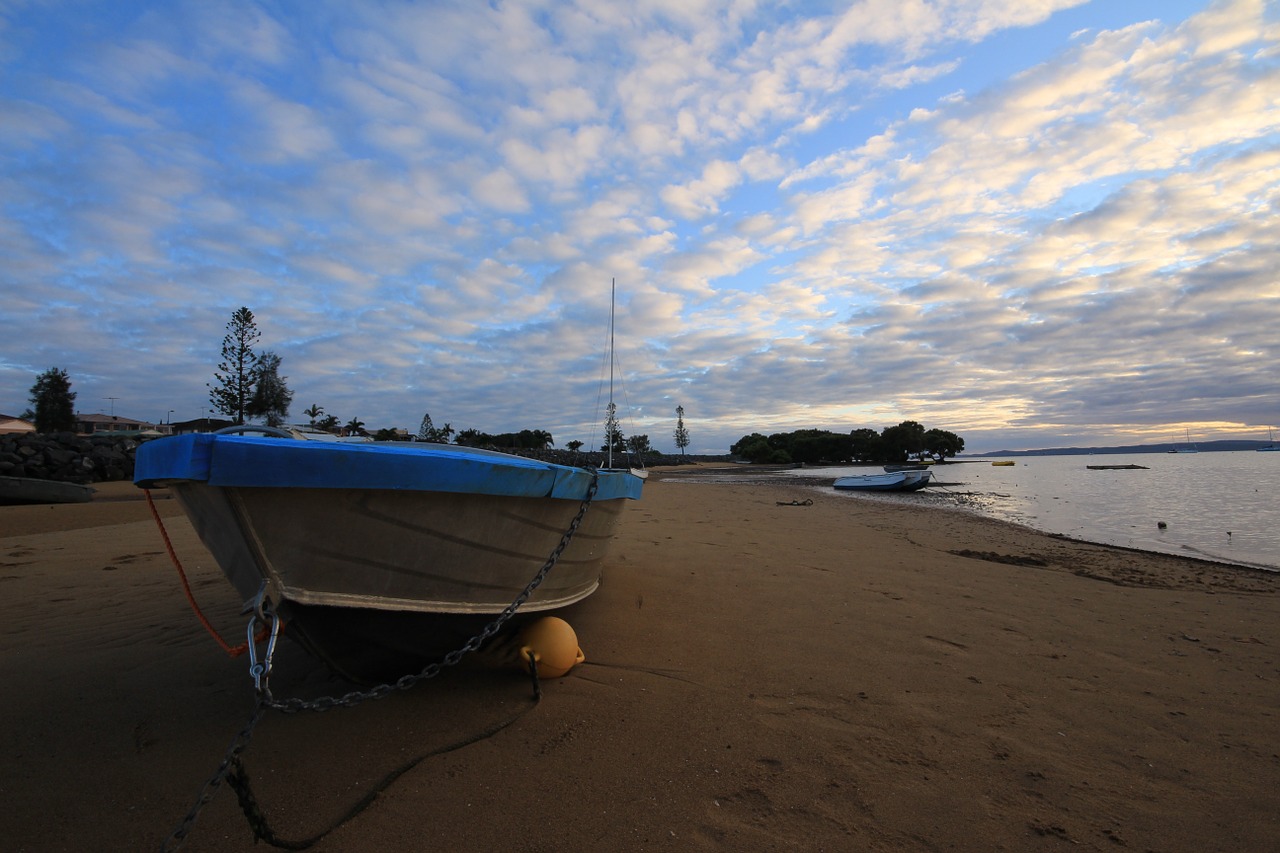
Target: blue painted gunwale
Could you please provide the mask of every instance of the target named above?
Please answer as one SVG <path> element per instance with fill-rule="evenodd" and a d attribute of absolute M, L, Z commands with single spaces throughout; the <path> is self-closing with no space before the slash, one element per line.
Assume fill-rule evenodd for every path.
<path fill-rule="evenodd" d="M 373 443 L 347 444 L 240 435 L 191 434 L 151 440 L 137 449 L 134 483 L 145 489 L 171 481 L 195 481 L 218 487 L 401 490 L 583 500 L 594 472 L 588 469 L 559 465 L 496 452 L 450 445 Z M 643 481 L 628 472 L 600 471 L 596 500 L 640 499 Z"/>

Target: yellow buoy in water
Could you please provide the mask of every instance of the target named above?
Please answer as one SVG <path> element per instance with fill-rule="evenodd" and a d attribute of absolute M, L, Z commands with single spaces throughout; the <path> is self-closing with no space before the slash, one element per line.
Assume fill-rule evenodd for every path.
<path fill-rule="evenodd" d="M 522 668 L 528 669 L 530 657 L 535 661 L 538 676 L 544 678 L 560 677 L 568 673 L 575 665 L 584 661 L 585 657 L 578 645 L 577 637 L 572 627 L 560 618 L 548 616 L 526 625 L 519 633 L 520 651 L 519 655 Z"/>

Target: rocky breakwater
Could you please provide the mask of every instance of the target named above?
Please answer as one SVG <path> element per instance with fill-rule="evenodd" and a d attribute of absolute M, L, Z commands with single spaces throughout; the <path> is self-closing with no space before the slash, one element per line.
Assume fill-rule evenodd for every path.
<path fill-rule="evenodd" d="M 88 483 L 132 479 L 135 453 L 140 442 L 136 438 L 116 436 L 82 436 L 71 433 L 0 435 L 0 476 L 22 477 L 80 483 Z"/>

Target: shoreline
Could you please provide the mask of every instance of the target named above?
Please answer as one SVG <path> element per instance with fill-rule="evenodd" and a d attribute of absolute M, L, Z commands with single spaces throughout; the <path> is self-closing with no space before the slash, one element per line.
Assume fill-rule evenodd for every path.
<path fill-rule="evenodd" d="M 957 503 L 953 505 L 916 504 L 894 501 L 894 504 L 916 510 L 933 510 L 958 513 L 1016 527 L 1035 534 L 1141 554 L 1168 556 L 1220 566 L 1229 566 L 1242 571 L 1280 575 L 1280 567 L 1241 560 L 1144 548 L 1082 537 L 1038 528 L 1026 523 L 998 517 L 981 509 Z M 831 486 L 836 477 L 814 475 L 788 474 L 785 478 L 769 476 L 797 470 L 819 471 L 824 467 L 845 468 L 849 466 L 808 466 L 801 468 L 791 465 L 744 465 L 730 468 L 723 467 L 692 469 L 688 466 L 674 466 L 650 469 L 672 480 L 678 480 L 683 476 L 725 476 L 727 485 L 742 476 L 760 475 L 760 483 L 770 485 L 792 483 L 818 488 Z M 883 495 L 843 494 L 843 499 L 886 503 Z M 934 481 L 925 491 L 941 486 L 956 485 Z M 983 494 L 982 492 L 962 493 L 947 492 L 952 495 Z M 961 460 L 944 465 L 964 464 L 971 460 Z M 878 468 L 872 464 L 868 468 Z"/>
<path fill-rule="evenodd" d="M 326 714 L 268 715 L 255 731 L 245 763 L 272 825 L 285 838 L 303 838 L 335 820 L 390 773 L 426 755 L 317 846 L 316 851 L 443 848 L 454 850 L 816 850 L 1057 849 L 1064 841 L 1085 850 L 1157 849 L 1170 853 L 1280 848 L 1273 793 L 1280 781 L 1273 722 L 1280 708 L 1280 578 L 1191 559 L 1080 542 L 945 508 L 853 501 L 796 484 L 682 484 L 657 473 L 624 514 L 599 591 L 561 614 L 574 626 L 587 661 L 564 678 L 544 681 L 542 702 L 532 707 L 529 686 L 500 643 L 414 690 Z M 14 851 L 155 849 L 182 818 L 252 708 L 247 661 L 224 657 L 190 614 L 144 499 L 122 499 L 15 515 L 0 507 L 0 675 L 12 689 L 0 709 L 0 793 L 6 800 L 0 832 Z M 239 602 L 172 499 L 156 501 L 203 611 L 229 640 L 244 634 Z M 223 787 L 198 818 L 185 850 L 257 850 L 233 793 Z M 278 696 L 316 697 L 349 690 L 285 640 L 271 682 Z M 454 751 L 427 755 L 517 717 L 509 726 Z"/>

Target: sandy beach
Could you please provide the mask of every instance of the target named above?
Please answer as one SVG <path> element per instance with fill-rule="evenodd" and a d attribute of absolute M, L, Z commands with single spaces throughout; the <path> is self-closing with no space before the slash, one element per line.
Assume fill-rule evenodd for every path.
<path fill-rule="evenodd" d="M 279 836 L 305 839 L 337 819 L 388 775 L 413 763 L 366 808 L 319 842 L 314 850 L 588 851 L 691 850 L 917 851 L 966 850 L 1244 851 L 1280 849 L 1280 575 L 1085 544 L 955 512 L 874 503 L 798 485 L 706 484 L 659 470 L 625 515 L 602 588 L 567 613 L 588 659 L 565 678 L 545 682 L 541 702 L 498 647 L 408 692 L 324 714 L 268 715 L 244 756 L 258 799 Z M 0 846 L 9 851 L 156 850 L 183 817 L 253 708 L 246 660 L 227 658 L 193 617 L 141 492 L 113 482 L 86 505 L 0 508 L 0 745 Z M 156 501 L 205 613 L 231 643 L 244 639 L 240 604 L 176 505 L 161 492 Z M 184 850 L 259 850 L 232 791 L 223 788 L 199 816 Z M 311 697 L 350 690 L 291 644 L 283 644 L 271 684 L 277 695 Z M 439 751 L 513 719 L 502 731 L 450 752 Z"/>

